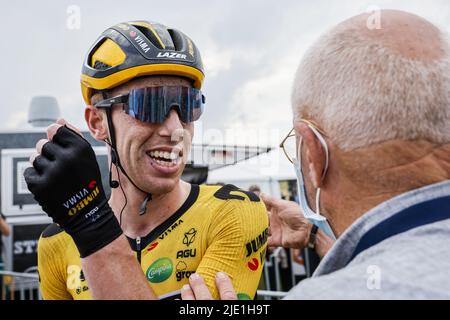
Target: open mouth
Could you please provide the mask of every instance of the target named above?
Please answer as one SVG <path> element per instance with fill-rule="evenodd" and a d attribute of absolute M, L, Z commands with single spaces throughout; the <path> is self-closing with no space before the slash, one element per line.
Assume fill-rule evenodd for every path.
<path fill-rule="evenodd" d="M 147 151 L 147 155 L 157 163 L 162 166 L 169 167 L 173 167 L 177 165 L 182 156 L 182 151 L 180 150 L 173 149 L 172 151 L 158 150 Z"/>

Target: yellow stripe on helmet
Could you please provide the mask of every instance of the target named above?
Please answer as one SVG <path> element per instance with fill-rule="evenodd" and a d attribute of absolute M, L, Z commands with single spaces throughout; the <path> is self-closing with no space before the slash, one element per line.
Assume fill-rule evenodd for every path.
<path fill-rule="evenodd" d="M 161 39 L 159 35 L 155 29 L 152 25 L 146 22 L 142 22 L 140 21 L 134 22 L 134 21 L 129 24 L 141 26 L 144 27 L 146 27 L 152 31 L 152 32 L 155 36 L 162 48 L 165 49 L 165 45 Z"/>
<path fill-rule="evenodd" d="M 112 88 L 131 80 L 131 79 L 142 76 L 151 75 L 173 75 L 190 78 L 190 79 L 194 80 L 194 88 L 200 89 L 204 78 L 204 74 L 195 68 L 183 65 L 171 64 L 154 64 L 152 65 L 144 65 L 131 68 L 120 71 L 103 78 L 96 78 L 83 74 L 81 76 L 81 80 L 82 94 L 86 104 L 91 104 L 90 100 L 93 89 L 98 90 L 103 90 Z"/>

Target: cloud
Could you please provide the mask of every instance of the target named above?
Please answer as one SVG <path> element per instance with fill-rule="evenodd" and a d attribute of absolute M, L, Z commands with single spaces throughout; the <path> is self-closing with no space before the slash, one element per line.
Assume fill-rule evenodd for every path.
<path fill-rule="evenodd" d="M 288 130 L 290 126 L 290 88 L 294 73 L 302 55 L 318 36 L 340 21 L 364 11 L 373 4 L 383 8 L 397 8 L 419 14 L 450 31 L 450 3 L 446 0 L 425 1 L 421 0 L 376 1 L 328 0 L 305 1 L 283 0 L 276 3 L 268 0 L 239 0 L 221 1 L 217 0 L 190 2 L 175 0 L 168 2 L 143 0 L 124 3 L 104 0 L 94 1 L 56 1 L 44 0 L 23 2 L 5 2 L 1 13 L 2 23 L 15 32 L 5 32 L 0 43 L 2 76 L 0 84 L 3 88 L 0 127 L 9 128 L 22 125 L 29 103 L 34 95 L 52 95 L 57 98 L 61 107 L 61 114 L 71 122 L 79 126 L 85 126 L 83 116 L 84 103 L 81 98 L 79 80 L 82 61 L 89 47 L 104 29 L 118 22 L 133 19 L 147 19 L 161 22 L 179 29 L 189 35 L 200 48 L 206 67 L 206 80 L 203 90 L 207 97 L 207 105 L 203 118 L 204 130 L 215 129 L 222 131 L 225 140 L 226 129 L 234 129 L 241 138 L 254 134 L 254 128 Z M 67 27 L 67 9 L 72 4 L 80 7 L 80 29 L 70 31 Z M 275 134 L 265 136 L 269 143 Z"/>

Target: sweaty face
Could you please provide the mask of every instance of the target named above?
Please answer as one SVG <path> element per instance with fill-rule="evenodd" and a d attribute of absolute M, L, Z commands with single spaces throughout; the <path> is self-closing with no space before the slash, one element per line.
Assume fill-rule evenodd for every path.
<path fill-rule="evenodd" d="M 164 122 L 160 124 L 151 124 L 137 120 L 123 112 L 121 106 L 114 106 L 112 116 L 116 137 L 117 148 L 122 166 L 133 181 L 139 188 L 157 195 L 170 192 L 178 182 L 185 166 L 185 160 L 190 148 L 194 127 L 193 123 L 186 124 L 181 121 L 176 111 L 172 109 Z M 148 77 L 135 80 L 116 89 L 112 92 L 114 96 L 127 93 L 132 89 L 137 88 L 156 86 L 181 86 L 191 87 L 190 81 L 176 77 Z"/>

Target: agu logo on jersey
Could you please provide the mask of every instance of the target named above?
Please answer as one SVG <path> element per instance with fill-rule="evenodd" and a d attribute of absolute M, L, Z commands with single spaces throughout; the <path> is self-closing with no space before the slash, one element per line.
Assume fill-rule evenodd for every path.
<path fill-rule="evenodd" d="M 194 242 L 197 231 L 195 228 L 191 228 L 189 231 L 184 234 L 183 243 L 184 244 L 187 246 L 188 246 Z"/>
<path fill-rule="evenodd" d="M 151 264 L 149 268 L 147 270 L 146 275 L 149 282 L 154 283 L 160 283 L 168 279 L 171 275 L 173 271 L 173 265 L 172 261 L 168 258 L 160 258 Z"/>

